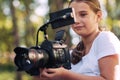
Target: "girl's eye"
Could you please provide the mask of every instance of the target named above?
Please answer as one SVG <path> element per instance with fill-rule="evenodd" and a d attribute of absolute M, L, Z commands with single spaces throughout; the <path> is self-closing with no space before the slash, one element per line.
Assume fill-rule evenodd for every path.
<path fill-rule="evenodd" d="M 80 16 L 82 17 L 84 17 L 88 14 L 84 13 L 81 13 Z"/>
<path fill-rule="evenodd" d="M 79 15 L 80 17 L 84 17 L 88 14 L 85 12 L 80 12 Z"/>

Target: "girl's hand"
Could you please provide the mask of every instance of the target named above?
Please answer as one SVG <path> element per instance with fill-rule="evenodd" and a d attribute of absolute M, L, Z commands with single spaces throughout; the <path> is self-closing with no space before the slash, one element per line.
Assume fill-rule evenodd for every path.
<path fill-rule="evenodd" d="M 50 80 L 63 80 L 64 76 L 63 78 L 64 75 L 63 74 L 66 69 L 65 69 L 62 67 L 58 68 L 51 68 L 45 69 L 47 68 L 43 69 L 44 70 L 40 73 L 40 77 Z"/>

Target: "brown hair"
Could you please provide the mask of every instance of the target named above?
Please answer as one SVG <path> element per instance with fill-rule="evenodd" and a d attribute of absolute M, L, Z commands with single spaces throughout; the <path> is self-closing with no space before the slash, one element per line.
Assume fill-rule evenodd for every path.
<path fill-rule="evenodd" d="M 76 1 L 77 2 L 84 2 L 88 4 L 93 11 L 94 12 L 96 13 L 101 10 L 100 4 L 98 0 L 71 0 L 69 4 L 69 6 L 72 2 Z"/>
<path fill-rule="evenodd" d="M 75 48 L 72 53 L 72 62 L 73 64 L 77 64 L 82 58 L 85 54 L 85 49 L 83 41 L 79 42 L 79 43 Z M 90 6 L 91 10 L 93 10 L 94 13 L 96 13 L 101 10 L 100 8 L 100 4 L 98 0 L 71 0 L 69 4 L 69 6 L 72 2 L 76 1 L 77 2 L 84 2 L 88 4 Z"/>
<path fill-rule="evenodd" d="M 80 42 L 79 43 L 73 50 L 72 55 L 72 59 L 71 60 L 73 61 L 70 61 L 74 64 L 77 64 L 82 58 L 85 54 L 85 48 L 83 42 L 82 41 Z"/>

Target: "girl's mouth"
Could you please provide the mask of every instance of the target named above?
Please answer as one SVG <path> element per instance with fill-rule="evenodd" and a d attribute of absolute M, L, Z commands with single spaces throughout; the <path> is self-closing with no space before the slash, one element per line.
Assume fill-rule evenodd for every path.
<path fill-rule="evenodd" d="M 75 26 L 74 29 L 79 30 L 84 28 L 84 26 Z"/>

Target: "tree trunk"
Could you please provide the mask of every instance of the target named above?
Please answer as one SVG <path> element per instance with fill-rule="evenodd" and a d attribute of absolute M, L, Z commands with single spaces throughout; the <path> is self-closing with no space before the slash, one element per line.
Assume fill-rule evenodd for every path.
<path fill-rule="evenodd" d="M 30 10 L 29 6 L 31 2 L 30 0 L 25 0 L 24 3 L 26 10 L 25 24 L 25 32 L 26 30 L 25 35 L 25 42 L 27 46 L 32 46 L 34 44 L 32 44 L 35 40 L 36 34 L 35 36 L 35 31 L 34 27 L 33 27 L 31 22 L 29 18 L 30 16 Z"/>
<path fill-rule="evenodd" d="M 10 6 L 11 14 L 13 25 L 13 30 L 14 40 L 14 44 L 15 46 L 19 46 L 19 38 L 18 31 L 18 27 L 16 23 L 17 23 L 17 20 L 15 14 L 15 9 L 12 3 L 13 1 L 14 0 L 10 0 Z M 21 77 L 22 76 L 21 73 L 17 72 L 16 73 L 16 79 L 14 80 L 22 80 Z"/>
<path fill-rule="evenodd" d="M 51 12 L 57 11 L 63 8 L 63 0 L 49 0 L 50 9 L 50 13 Z"/>

